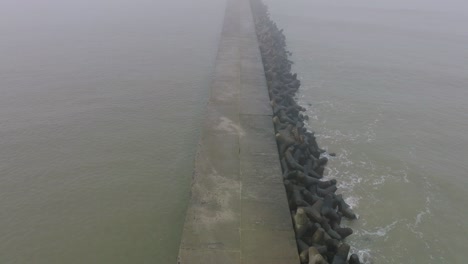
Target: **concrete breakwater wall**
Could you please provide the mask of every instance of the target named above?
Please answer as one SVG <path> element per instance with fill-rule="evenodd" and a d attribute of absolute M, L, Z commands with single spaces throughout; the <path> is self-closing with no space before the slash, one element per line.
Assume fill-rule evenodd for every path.
<path fill-rule="evenodd" d="M 195 164 L 190 199 L 187 211 L 179 250 L 178 263 L 185 264 L 299 264 L 299 258 L 286 193 L 284 187 L 272 120 L 272 112 L 269 99 L 264 70 L 258 44 L 249 0 L 228 0 L 210 91 L 210 96 L 206 111 L 206 118 L 203 124 Z"/>
<path fill-rule="evenodd" d="M 302 113 L 305 109 L 297 104 L 294 97 L 300 86 L 300 82 L 295 74 L 290 73 L 292 62 L 288 59 L 290 54 L 286 48 L 286 40 L 284 34 L 270 18 L 267 7 L 261 0 L 251 0 L 255 26 L 263 62 L 271 104 L 273 111 L 273 119 L 283 175 L 284 184 L 286 189 L 295 231 L 297 245 L 301 263 L 318 264 L 322 263 L 345 264 L 356 264 L 360 263 L 359 257 L 354 253 L 348 258 L 350 246 L 343 240 L 354 232 L 350 228 L 341 226 L 341 218 L 356 219 L 356 215 L 346 203 L 341 195 L 337 193 L 336 180 L 321 181 L 328 159 L 320 156 L 325 151 L 319 148 L 313 133 L 305 129 L 304 122 L 309 118 Z"/>

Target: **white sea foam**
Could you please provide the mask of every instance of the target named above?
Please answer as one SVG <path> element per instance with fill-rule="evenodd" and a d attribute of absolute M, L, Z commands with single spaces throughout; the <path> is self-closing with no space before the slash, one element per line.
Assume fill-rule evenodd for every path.
<path fill-rule="evenodd" d="M 381 175 L 377 178 L 374 178 L 372 182 L 372 186 L 373 184 L 374 186 L 383 184 L 386 180 L 387 176 L 386 178 L 386 175 Z"/>
<path fill-rule="evenodd" d="M 340 177 L 335 177 L 340 179 L 340 180 L 337 185 L 338 188 L 344 190 L 348 192 L 352 192 L 355 186 L 357 186 L 361 184 L 363 180 L 363 178 L 354 173 L 350 173 L 349 171 L 338 173 L 340 174 Z"/>
<path fill-rule="evenodd" d="M 371 264 L 373 263 L 372 259 L 371 250 L 369 249 L 361 249 L 363 250 L 358 250 L 356 254 L 357 254 L 362 264 Z"/>
<path fill-rule="evenodd" d="M 353 254 L 357 254 L 362 264 L 372 264 L 373 262 L 372 254 L 371 253 L 371 249 L 368 248 L 364 249 L 358 249 L 352 246 L 351 245 L 350 253 Z"/>
<path fill-rule="evenodd" d="M 426 210 L 418 213 L 416 217 L 415 216 L 415 221 L 414 226 L 416 227 L 421 223 L 422 219 L 423 216 L 430 213 L 430 212 L 429 208 L 426 208 Z"/>
<path fill-rule="evenodd" d="M 419 225 L 423 220 L 424 216 L 429 215 L 430 215 L 431 211 L 430 209 L 431 201 L 430 197 L 426 197 L 425 208 L 416 215 L 414 219 L 414 223 L 409 223 L 406 225 L 413 233 L 418 235 L 421 239 L 424 236 L 422 232 L 417 230 L 419 226 Z"/>
<path fill-rule="evenodd" d="M 373 231 L 368 231 L 363 229 L 361 232 L 363 233 L 361 234 L 373 236 L 382 237 L 386 236 L 396 225 L 399 221 L 394 221 L 394 222 L 386 226 L 382 227 L 378 227 Z"/>
<path fill-rule="evenodd" d="M 359 201 L 362 198 L 355 196 L 349 196 L 345 198 L 345 202 L 352 208 L 354 208 L 358 205 Z"/>

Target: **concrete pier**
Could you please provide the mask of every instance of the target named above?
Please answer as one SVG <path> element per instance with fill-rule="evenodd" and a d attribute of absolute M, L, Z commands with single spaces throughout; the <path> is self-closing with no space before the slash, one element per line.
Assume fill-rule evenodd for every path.
<path fill-rule="evenodd" d="M 249 0 L 228 0 L 224 24 L 221 37 L 206 115 L 195 163 L 192 186 L 192 194 L 187 213 L 179 252 L 178 263 L 185 264 L 263 264 L 280 264 L 299 263 L 294 233 L 285 190 L 282 181 L 281 170 L 272 121 L 272 114 L 261 57 L 258 46 Z"/>

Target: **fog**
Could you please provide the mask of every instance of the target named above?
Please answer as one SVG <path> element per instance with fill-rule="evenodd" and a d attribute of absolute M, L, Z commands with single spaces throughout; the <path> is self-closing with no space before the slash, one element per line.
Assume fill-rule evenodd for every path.
<path fill-rule="evenodd" d="M 71 263 L 175 263 L 188 198 L 194 156 L 224 15 L 225 0 L 0 0 L 0 263 L 30 264 Z M 463 126 L 467 123 L 460 116 L 465 115 L 468 20 L 468 0 L 266 0 L 271 6 L 275 20 L 284 28 L 287 40 L 297 61 L 296 66 L 306 88 L 311 86 L 310 100 L 332 97 L 329 102 L 344 108 L 316 109 L 328 123 L 319 124 L 318 133 L 327 136 L 327 124 L 332 138 L 360 132 L 356 138 L 368 132 L 359 130 L 366 126 L 381 132 L 405 126 L 419 132 L 421 149 L 429 156 L 420 155 L 408 175 L 429 175 L 429 184 L 414 181 L 415 210 L 411 209 L 396 228 L 400 231 L 389 240 L 379 237 L 372 241 L 363 235 L 365 230 L 377 230 L 393 216 L 372 219 L 374 204 L 359 208 L 363 215 L 358 224 L 357 245 L 370 248 L 392 263 L 392 257 L 406 259 L 406 255 L 394 255 L 394 246 L 411 247 L 399 241 L 403 235 L 409 235 L 407 241 L 421 241 L 419 234 L 425 234 L 430 243 L 419 248 L 425 258 L 429 247 L 440 250 L 437 261 L 462 258 L 463 252 L 450 252 L 449 242 L 464 241 L 467 236 L 445 224 L 445 233 L 438 233 L 440 223 L 456 223 L 452 219 L 438 218 L 428 213 L 424 216 L 421 229 L 409 230 L 418 212 L 425 212 L 425 195 L 435 195 L 429 211 L 446 210 L 437 215 L 457 217 L 463 207 L 463 197 L 452 191 L 464 185 L 465 162 L 460 145 L 446 139 L 466 143 Z M 380 153 L 377 148 L 392 149 L 396 157 L 402 152 L 393 136 L 382 133 L 383 141 L 378 147 L 346 139 L 327 142 L 336 145 L 336 151 L 349 147 L 349 152 L 370 153 L 386 161 L 390 152 Z M 382 96 L 393 89 L 401 89 L 398 107 L 390 109 L 391 99 Z M 386 119 L 394 122 L 387 127 L 367 122 L 367 116 L 383 119 L 387 113 L 394 113 Z M 367 104 L 380 104 L 387 98 L 387 108 L 376 116 L 374 105 L 364 114 L 359 114 Z M 429 168 L 443 155 L 447 160 L 437 167 L 441 172 L 433 177 L 423 167 Z M 447 142 L 459 151 L 436 151 Z M 439 130 L 430 126 L 433 122 L 432 116 L 445 124 Z M 440 175 L 464 175 L 449 181 L 437 179 Z M 377 192 L 384 190 L 393 195 L 395 189 L 375 186 L 368 182 Z M 362 200 L 374 202 L 373 192 L 363 194 Z M 365 102 L 354 105 L 346 100 L 354 97 Z M 357 126 L 349 133 L 346 121 Z M 388 163 L 376 168 L 386 172 Z M 415 133 L 404 138 L 417 140 Z M 453 241 L 446 234 L 459 235 Z M 363 169 L 362 176 L 374 173 Z M 397 182 L 403 190 L 405 182 Z M 403 146 L 413 147 L 412 141 Z"/>

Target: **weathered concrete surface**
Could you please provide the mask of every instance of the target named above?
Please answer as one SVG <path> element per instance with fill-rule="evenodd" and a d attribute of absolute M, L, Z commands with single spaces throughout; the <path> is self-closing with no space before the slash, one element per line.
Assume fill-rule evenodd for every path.
<path fill-rule="evenodd" d="M 228 0 L 225 18 L 207 110 L 207 115 L 203 128 L 195 164 L 192 187 L 192 195 L 186 217 L 179 253 L 178 262 L 182 264 L 242 264 L 280 264 L 299 263 L 294 234 L 285 191 L 282 183 L 281 172 L 272 121 L 272 116 L 261 57 L 258 47 L 249 0 Z"/>

